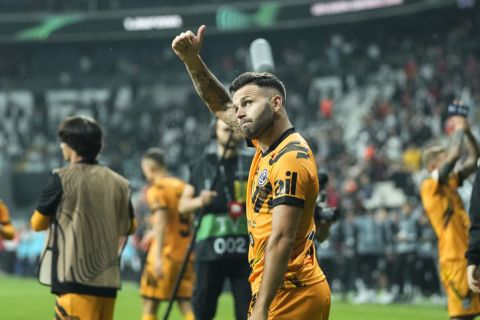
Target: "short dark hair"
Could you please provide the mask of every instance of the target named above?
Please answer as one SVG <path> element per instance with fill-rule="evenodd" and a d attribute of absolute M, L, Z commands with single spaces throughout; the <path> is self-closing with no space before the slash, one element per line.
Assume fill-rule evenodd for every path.
<path fill-rule="evenodd" d="M 229 87 L 229 91 L 231 95 L 232 95 L 241 88 L 249 84 L 254 84 L 260 87 L 265 88 L 272 88 L 280 92 L 285 104 L 286 98 L 286 90 L 283 82 L 279 80 L 276 76 L 270 73 L 266 72 L 245 72 L 233 80 Z"/>
<path fill-rule="evenodd" d="M 150 148 L 144 153 L 142 158 L 144 159 L 148 159 L 153 161 L 160 167 L 165 167 L 165 151 L 162 149 L 157 147 L 154 147 Z"/>
<path fill-rule="evenodd" d="M 103 133 L 99 124 L 92 118 L 84 116 L 67 117 L 59 126 L 58 135 L 61 141 L 66 144 L 75 151 L 78 155 L 87 160 L 95 160 L 102 147 L 102 141 Z"/>

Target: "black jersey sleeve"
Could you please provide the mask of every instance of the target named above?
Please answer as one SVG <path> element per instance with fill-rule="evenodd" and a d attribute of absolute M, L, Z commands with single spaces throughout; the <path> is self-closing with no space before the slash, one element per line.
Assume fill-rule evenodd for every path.
<path fill-rule="evenodd" d="M 46 216 L 54 216 L 56 213 L 61 200 L 63 191 L 60 177 L 59 177 L 58 173 L 52 173 L 49 180 L 48 184 L 43 188 L 37 208 L 38 212 Z"/>

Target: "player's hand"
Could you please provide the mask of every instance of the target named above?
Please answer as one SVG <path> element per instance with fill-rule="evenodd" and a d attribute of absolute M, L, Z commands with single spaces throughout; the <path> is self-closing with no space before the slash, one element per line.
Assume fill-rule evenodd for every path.
<path fill-rule="evenodd" d="M 317 240 L 321 243 L 325 241 L 330 235 L 330 229 L 332 222 L 324 219 L 320 219 L 320 220 L 315 221 L 316 225 L 316 231 L 315 236 Z"/>
<path fill-rule="evenodd" d="M 478 266 L 476 265 L 468 265 L 467 268 L 467 279 L 470 290 L 471 290 L 476 293 L 480 293 L 480 277 L 479 279 L 480 274 L 480 270 Z"/>
<path fill-rule="evenodd" d="M 139 246 L 140 249 L 146 252 L 149 248 L 154 238 L 154 232 L 152 231 L 148 231 L 142 238 L 140 241 Z"/>
<path fill-rule="evenodd" d="M 196 35 L 190 30 L 183 32 L 175 38 L 172 42 L 172 48 L 175 53 L 183 62 L 187 63 L 198 56 L 200 52 L 203 41 L 204 34 L 206 29 L 205 25 L 201 25 L 198 30 Z"/>
<path fill-rule="evenodd" d="M 162 277 L 163 275 L 163 264 L 161 258 L 155 258 L 154 261 L 153 272 L 156 277 Z"/>
<path fill-rule="evenodd" d="M 467 118 L 461 115 L 454 115 L 448 118 L 451 123 L 455 131 L 458 130 L 466 130 L 468 127 L 468 122 Z M 461 99 L 457 99 L 457 98 L 453 100 L 452 105 L 454 105 L 460 107 L 464 106 L 464 101 Z"/>
<path fill-rule="evenodd" d="M 466 130 L 468 127 L 468 122 L 466 118 L 462 116 L 454 115 L 456 116 L 451 116 L 448 120 L 451 124 L 453 126 L 453 130 L 455 131 L 460 130 Z"/>
<path fill-rule="evenodd" d="M 217 195 L 217 192 L 208 190 L 203 190 L 200 192 L 200 196 L 201 200 L 203 206 L 209 205 Z"/>

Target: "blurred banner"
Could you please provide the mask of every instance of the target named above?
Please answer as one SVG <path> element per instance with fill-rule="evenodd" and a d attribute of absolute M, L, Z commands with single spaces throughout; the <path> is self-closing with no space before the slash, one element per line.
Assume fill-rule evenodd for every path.
<path fill-rule="evenodd" d="M 206 24 L 210 33 L 215 33 L 283 29 L 323 25 L 370 19 L 394 15 L 406 14 L 457 5 L 457 0 L 353 0 L 300 1 L 283 2 L 239 3 L 228 5 L 195 5 L 178 8 L 157 8 L 92 12 L 84 12 L 68 14 L 0 14 L 0 42 L 49 41 L 62 41 L 66 42 L 77 41 L 106 40 L 167 37 L 187 29 L 195 30 L 200 24 Z"/>

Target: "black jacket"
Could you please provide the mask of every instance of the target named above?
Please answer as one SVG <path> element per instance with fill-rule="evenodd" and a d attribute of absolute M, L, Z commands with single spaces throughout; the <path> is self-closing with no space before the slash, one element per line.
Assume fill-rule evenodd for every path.
<path fill-rule="evenodd" d="M 467 251 L 465 255 L 468 261 L 469 265 L 480 265 L 480 193 L 480 168 L 478 168 L 476 173 L 471 195 L 469 212 L 471 223 L 469 234 L 469 246 Z"/>

